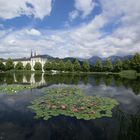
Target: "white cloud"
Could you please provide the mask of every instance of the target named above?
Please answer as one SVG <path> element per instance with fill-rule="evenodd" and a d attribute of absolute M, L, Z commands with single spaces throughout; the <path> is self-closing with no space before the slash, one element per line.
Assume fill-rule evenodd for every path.
<path fill-rule="evenodd" d="M 100 0 L 103 12 L 99 15 L 98 15 L 87 24 L 83 24 L 82 26 L 74 28 L 70 28 L 67 30 L 53 31 L 47 30 L 37 31 L 41 33 L 37 38 L 27 37 L 27 30 L 30 32 L 34 29 L 25 29 L 13 32 L 7 33 L 9 34 L 3 32 L 0 41 L 0 52 L 1 56 L 6 57 L 13 56 L 11 57 L 20 56 L 27 56 L 27 52 L 29 55 L 31 49 L 36 50 L 41 54 L 48 54 L 56 57 L 83 57 L 87 58 L 94 55 L 103 57 L 107 57 L 113 55 L 122 55 L 133 54 L 136 52 L 140 52 L 140 14 L 139 16 L 140 10 L 140 2 L 135 0 L 128 0 L 130 1 L 122 0 Z M 119 22 L 119 26 L 112 31 L 106 34 L 107 33 L 100 29 L 105 27 L 103 26 L 113 23 Z"/>
<path fill-rule="evenodd" d="M 49 16 L 52 8 L 52 0 L 11 0 L 7 2 L 6 0 L 0 0 L 0 18 L 7 19 L 11 19 L 15 17 L 20 17 L 18 16 L 25 15 L 29 16 L 33 15 L 34 17 L 42 19 L 43 18 L 46 16 Z"/>
<path fill-rule="evenodd" d="M 92 0 L 75 0 L 75 8 L 80 11 L 83 12 L 82 16 L 85 17 L 91 13 L 95 5 L 94 1 Z"/>
<path fill-rule="evenodd" d="M 79 16 L 79 12 L 76 10 L 75 10 L 71 12 L 70 11 L 69 16 L 70 20 L 74 20 L 75 19 Z"/>
<path fill-rule="evenodd" d="M 71 20 L 75 19 L 76 18 L 80 15 L 83 19 L 84 18 L 90 14 L 94 8 L 96 4 L 95 4 L 94 0 L 75 0 L 75 4 L 74 7 L 75 5 L 75 10 L 71 12 L 70 12 L 69 16 Z"/>
<path fill-rule="evenodd" d="M 41 34 L 41 32 L 35 29 L 30 29 L 29 31 L 29 29 L 25 31 L 27 35 L 38 36 L 42 35 Z"/>

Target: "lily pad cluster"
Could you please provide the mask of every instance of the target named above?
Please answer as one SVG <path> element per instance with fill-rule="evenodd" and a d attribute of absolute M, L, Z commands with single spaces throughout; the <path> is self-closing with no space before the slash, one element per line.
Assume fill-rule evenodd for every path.
<path fill-rule="evenodd" d="M 34 86 L 30 85 L 2 85 L 4 86 L 0 86 L 0 93 L 9 94 L 14 94 L 25 90 L 34 88 Z"/>
<path fill-rule="evenodd" d="M 60 88 L 62 89 L 56 88 L 53 88 L 49 89 L 45 89 L 44 93 L 46 93 L 43 96 L 33 101 L 31 106 L 29 106 L 36 114 L 35 118 L 44 118 L 42 119 L 47 120 L 50 118 L 54 116 L 64 115 L 66 116 L 75 117 L 78 119 L 83 119 L 87 120 L 99 118 L 104 117 L 112 117 L 112 109 L 119 103 L 115 100 L 110 98 L 105 97 L 91 96 L 85 96 L 79 89 L 71 88 Z"/>

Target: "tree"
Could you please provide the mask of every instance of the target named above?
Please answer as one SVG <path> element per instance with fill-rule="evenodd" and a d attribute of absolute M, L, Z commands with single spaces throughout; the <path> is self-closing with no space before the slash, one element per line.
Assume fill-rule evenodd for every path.
<path fill-rule="evenodd" d="M 132 68 L 138 72 L 140 72 L 140 54 L 136 53 L 132 59 L 131 61 L 132 67 Z"/>
<path fill-rule="evenodd" d="M 59 70 L 59 68 L 58 61 L 57 63 L 54 59 L 52 62 L 51 60 L 51 68 L 49 69 L 54 70 Z"/>
<path fill-rule="evenodd" d="M 108 59 L 107 59 L 104 64 L 104 69 L 103 67 L 104 71 L 110 72 L 114 69 L 113 68 L 111 61 Z"/>
<path fill-rule="evenodd" d="M 61 71 L 65 69 L 64 62 L 61 60 L 57 62 L 55 61 L 50 61 L 52 62 L 47 61 L 44 66 L 45 67 L 43 67 L 45 71 L 49 70 L 47 71 L 54 70 L 60 70 Z"/>
<path fill-rule="evenodd" d="M 0 59 L 0 71 L 5 71 L 5 66 Z"/>
<path fill-rule="evenodd" d="M 94 69 L 96 72 L 101 72 L 102 70 L 102 64 L 100 60 L 98 59 L 95 64 Z"/>
<path fill-rule="evenodd" d="M 43 69 L 45 70 L 43 71 L 49 71 L 53 69 L 52 64 L 52 62 L 47 61 L 44 65 Z"/>
<path fill-rule="evenodd" d="M 122 61 L 119 59 L 117 59 L 114 65 L 114 71 L 119 72 L 121 71 L 123 67 L 122 66 Z"/>
<path fill-rule="evenodd" d="M 14 65 L 13 60 L 9 58 L 7 61 L 5 66 L 6 70 L 10 70 L 14 69 Z"/>
<path fill-rule="evenodd" d="M 58 70 L 62 71 L 65 70 L 65 65 L 63 61 L 64 60 L 60 60 L 60 62 L 58 64 Z M 70 65 L 72 65 L 71 63 Z"/>
<path fill-rule="evenodd" d="M 73 71 L 73 65 L 71 61 L 69 59 L 65 64 L 65 70 L 68 71 Z"/>
<path fill-rule="evenodd" d="M 42 64 L 40 62 L 36 62 L 34 66 L 34 69 L 37 71 L 42 71 Z"/>
<path fill-rule="evenodd" d="M 88 72 L 90 70 L 90 66 L 88 60 L 84 60 L 82 67 L 83 71 Z"/>
<path fill-rule="evenodd" d="M 23 63 L 22 62 L 18 62 L 15 66 L 15 69 L 18 70 L 23 70 L 24 68 Z"/>
<path fill-rule="evenodd" d="M 122 66 L 124 70 L 130 70 L 131 69 L 130 64 L 130 60 L 126 59 L 125 61 L 124 59 Z"/>
<path fill-rule="evenodd" d="M 81 70 L 81 66 L 78 60 L 76 59 L 73 65 L 74 69 L 74 71 L 80 71 Z"/>
<path fill-rule="evenodd" d="M 27 63 L 25 66 L 25 70 L 29 70 L 30 71 L 31 70 L 31 66 L 30 63 Z"/>

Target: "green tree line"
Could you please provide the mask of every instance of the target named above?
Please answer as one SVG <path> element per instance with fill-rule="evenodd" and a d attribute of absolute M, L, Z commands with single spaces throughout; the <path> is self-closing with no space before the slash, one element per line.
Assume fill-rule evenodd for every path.
<path fill-rule="evenodd" d="M 119 59 L 118 58 L 114 64 L 108 59 L 107 58 L 103 64 L 100 60 L 97 60 L 95 64 L 96 65 L 90 65 L 88 61 L 89 60 L 85 60 L 81 63 L 76 59 L 73 63 L 69 60 L 65 61 L 67 62 L 61 60 L 59 61 L 54 61 L 56 60 L 50 61 L 46 61 L 46 63 L 42 66 L 43 65 L 39 62 L 36 62 L 34 66 L 34 70 L 38 71 L 42 71 L 40 70 L 44 69 L 44 71 L 49 71 L 53 70 L 62 71 L 67 71 L 74 72 L 72 71 L 94 72 L 119 72 L 123 70 L 135 70 L 138 72 L 140 72 L 140 54 L 136 53 L 132 59 L 127 59 L 123 61 L 122 61 Z M 13 60 L 9 58 L 6 62 L 5 65 L 1 60 L 0 63 L 0 71 L 18 70 L 26 70 L 30 71 L 31 70 L 31 66 L 30 63 L 27 63 L 24 67 L 22 62 L 15 63 L 17 64 L 15 66 Z"/>

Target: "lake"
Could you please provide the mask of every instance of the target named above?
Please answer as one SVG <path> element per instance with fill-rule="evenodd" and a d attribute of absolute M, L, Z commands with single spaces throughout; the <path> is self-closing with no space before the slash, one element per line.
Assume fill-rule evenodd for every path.
<path fill-rule="evenodd" d="M 26 90 L 22 92 L 12 95 L 4 94 L 0 90 L 0 140 L 139 140 L 140 138 L 140 76 L 133 79 L 122 78 L 116 75 L 91 75 L 81 74 L 83 75 L 61 74 L 54 75 L 40 74 L 21 73 L 5 73 L 0 74 L 0 85 L 15 85 L 19 84 L 26 85 L 37 85 L 37 88 L 33 89 Z M 97 95 L 105 97 L 109 97 L 117 100 L 119 104 L 112 110 L 113 114 L 111 118 L 105 117 L 97 119 L 89 120 L 78 119 L 71 117 L 61 115 L 54 117 L 50 118 L 49 120 L 37 119 L 34 118 L 35 114 L 32 110 L 28 108 L 32 101 L 42 96 L 42 89 L 46 87 L 75 87 L 81 89 L 86 96 L 93 96 Z"/>

